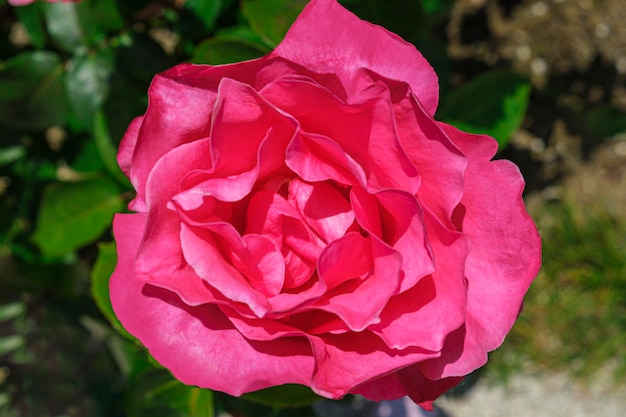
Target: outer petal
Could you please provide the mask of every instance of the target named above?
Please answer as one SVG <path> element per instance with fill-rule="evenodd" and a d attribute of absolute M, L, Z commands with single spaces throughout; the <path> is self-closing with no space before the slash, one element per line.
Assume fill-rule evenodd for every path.
<path fill-rule="evenodd" d="M 439 352 L 430 352 L 417 348 L 413 348 L 400 351 L 390 349 L 376 336 L 368 331 L 331 335 L 325 335 L 321 337 L 311 336 L 309 338 L 314 351 L 317 367 L 311 387 L 315 392 L 330 398 L 340 398 L 359 385 L 388 374 L 420 361 L 438 356 Z"/>
<path fill-rule="evenodd" d="M 281 43 L 270 55 L 280 56 L 320 73 L 332 73 L 337 75 L 347 89 L 350 97 L 355 72 L 362 68 L 368 68 L 381 75 L 388 78 L 407 82 L 431 116 L 435 113 L 438 100 L 438 84 L 437 77 L 433 69 L 415 47 L 394 34 L 378 26 L 362 21 L 342 7 L 334 0 L 313 0 L 306 6 Z"/>
<path fill-rule="evenodd" d="M 541 241 L 534 224 L 525 209 L 521 195 L 524 185 L 523 179 L 517 167 L 508 161 L 490 161 L 498 146 L 493 138 L 465 133 L 444 124 L 439 124 L 467 156 L 469 164 L 466 172 L 465 193 L 461 202 L 462 206 L 455 213 L 454 221 L 469 240 L 471 247 L 466 264 L 466 275 L 468 286 L 468 303 L 465 327 L 451 335 L 446 344 L 450 346 L 462 346 L 462 350 L 445 348 L 441 359 L 425 363 L 422 369 L 427 377 L 436 378 L 465 375 L 484 364 L 487 359 L 487 352 L 496 349 L 501 343 L 518 316 L 524 295 L 539 269 L 541 261 Z"/>
<path fill-rule="evenodd" d="M 143 227 L 142 217 L 135 215 L 117 215 L 114 221 L 114 230 L 118 246 L 118 264 L 109 284 L 112 304 L 115 312 L 126 329 L 135 336 L 149 349 L 152 356 L 184 383 L 221 391 L 234 395 L 287 383 L 310 385 L 314 366 L 309 343 L 303 338 L 286 338 L 268 342 L 248 341 L 237 331 L 216 306 L 208 305 L 197 307 L 190 307 L 184 304 L 174 295 L 166 290 L 154 287 L 136 278 L 134 271 L 134 261 L 141 238 Z"/>
<path fill-rule="evenodd" d="M 395 399 L 408 395 L 412 400 L 427 410 L 432 410 L 432 402 L 449 389 L 461 382 L 462 378 L 458 377 L 447 378 L 440 380 L 430 380 L 423 375 L 416 366 L 410 366 L 396 372 L 366 383 L 356 388 L 352 393 L 359 394 L 369 399 L 376 401 Z"/>
<path fill-rule="evenodd" d="M 211 116 L 216 96 L 216 91 L 184 85 L 181 81 L 169 77 L 171 70 L 158 75 L 153 79 L 149 92 L 149 104 L 141 126 L 134 150 L 130 173 L 130 179 L 140 197 L 144 195 L 147 179 L 152 169 L 156 163 L 163 155 L 179 145 L 209 136 L 211 124 Z M 136 129 L 135 125 L 131 125 L 131 129 Z"/>

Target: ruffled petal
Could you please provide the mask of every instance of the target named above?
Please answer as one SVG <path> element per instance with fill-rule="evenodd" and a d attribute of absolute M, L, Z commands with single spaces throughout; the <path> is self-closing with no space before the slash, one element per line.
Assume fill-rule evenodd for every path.
<path fill-rule="evenodd" d="M 355 218 L 354 214 L 348 201 L 338 190 L 329 184 L 324 182 L 316 183 L 308 183 L 295 179 L 291 181 L 289 188 L 289 197 L 293 204 L 298 210 L 303 220 L 324 242 L 329 243 L 343 236 L 353 223 Z"/>
<path fill-rule="evenodd" d="M 423 278 L 414 286 L 405 292 L 390 299 L 382 314 L 380 323 L 370 326 L 370 330 L 380 335 L 390 348 L 402 349 L 412 346 L 418 346 L 429 351 L 441 351 L 448 335 L 463 325 L 466 318 L 467 296 L 465 278 L 465 260 L 468 255 L 468 240 L 459 233 L 446 230 L 434 216 L 427 214 L 426 218 L 432 248 L 436 265 L 435 269 L 430 276 Z"/>
<path fill-rule="evenodd" d="M 216 91 L 203 88 L 193 87 L 169 76 L 171 72 L 167 71 L 155 76 L 148 92 L 149 104 L 141 125 L 134 149 L 130 172 L 130 179 L 139 196 L 143 196 L 147 181 L 151 171 L 159 159 L 169 151 L 183 144 L 207 137 L 210 131 L 213 106 L 217 96 Z M 132 127 L 130 137 L 137 126 L 137 121 Z M 129 136 L 127 140 L 129 149 L 132 141 Z"/>
<path fill-rule="evenodd" d="M 508 161 L 490 161 L 497 149 L 497 143 L 490 137 L 465 133 L 442 123 L 441 128 L 449 135 L 467 156 L 469 163 L 466 172 L 465 193 L 454 219 L 457 225 L 470 242 L 471 247 L 466 264 L 468 302 L 465 326 L 450 336 L 449 344 L 453 349 L 444 348 L 440 360 L 426 362 L 421 368 L 427 377 L 436 379 L 444 377 L 465 375 L 484 364 L 487 359 L 487 352 L 494 350 L 500 345 L 519 314 L 524 295 L 538 271 L 541 263 L 541 241 L 534 224 L 525 209 L 521 195 L 525 183 L 517 167 Z"/>
<path fill-rule="evenodd" d="M 306 6 L 285 37 L 271 55 L 283 57 L 319 73 L 329 73 L 336 74 L 345 86 L 349 96 L 353 88 L 354 74 L 361 68 L 367 68 L 387 78 L 407 82 L 429 114 L 433 115 L 437 107 L 438 97 L 438 81 L 434 70 L 414 46 L 383 28 L 361 20 L 338 4 L 335 0 L 317 0 L 311 2 Z"/>
<path fill-rule="evenodd" d="M 333 335 L 328 334 L 320 337 L 313 336 L 309 337 L 316 361 L 316 369 L 311 386 L 314 391 L 321 395 L 331 398 L 337 399 L 352 391 L 355 387 L 384 375 L 391 373 L 414 363 L 437 356 L 439 354 L 415 348 L 398 351 L 390 349 L 375 335 L 367 331 Z"/>
<path fill-rule="evenodd" d="M 433 410 L 432 402 L 448 390 L 457 385 L 462 381 L 462 377 L 455 377 L 438 380 L 431 380 L 425 377 L 416 366 L 409 366 L 396 372 L 365 383 L 353 390 L 352 393 L 361 395 L 373 401 L 377 401 L 397 399 L 408 395 L 413 401 L 429 411 Z"/>
<path fill-rule="evenodd" d="M 335 142 L 345 154 L 358 163 L 367 176 L 367 189 L 395 188 L 415 193 L 419 185 L 419 175 L 402 148 L 398 138 L 388 90 L 363 102 L 348 104 L 344 103 L 329 91 L 302 77 L 284 77 L 268 85 L 260 93 L 278 107 L 294 117 L 304 131 L 324 136 Z"/>
<path fill-rule="evenodd" d="M 369 274 L 362 278 L 350 279 L 330 290 L 312 306 L 302 310 L 317 309 L 335 314 L 343 320 L 349 328 L 355 332 L 360 332 L 369 326 L 380 322 L 380 314 L 391 296 L 397 293 L 400 283 L 401 256 L 386 245 L 377 239 L 369 239 L 372 262 Z M 320 257 L 320 275 L 324 270 L 332 271 L 330 276 L 340 274 L 336 269 L 329 266 L 322 265 L 324 261 L 324 251 Z M 357 233 L 353 232 L 346 235 L 345 239 L 353 238 Z M 354 253 L 352 257 L 367 256 L 360 253 Z M 342 260 L 342 265 L 351 260 L 348 259 Z M 328 281 L 337 281 L 336 277 Z M 331 256 L 330 261 L 337 260 Z M 326 280 L 322 275 L 320 279 Z M 363 268 L 355 271 L 360 272 Z M 360 265 L 363 261 L 358 261 Z M 352 271 L 351 267 L 348 271 Z"/>
<path fill-rule="evenodd" d="M 239 395 L 271 386 L 289 383 L 309 385 L 314 369 L 314 363 L 309 342 L 304 338 L 286 338 L 269 342 L 249 341 L 230 323 L 216 306 L 210 305 L 191 307 L 181 302 L 172 292 L 149 285 L 135 277 L 134 262 L 143 230 L 144 218 L 134 215 L 117 215 L 114 221 L 114 230 L 118 244 L 118 263 L 109 283 L 112 306 L 125 328 L 145 345 L 155 359 L 174 374 L 183 383 L 222 391 L 234 395 Z M 245 357 L 245 367 L 241 361 Z"/>
<path fill-rule="evenodd" d="M 430 117 L 418 102 L 410 95 L 405 95 L 394 103 L 394 110 L 400 141 L 404 150 L 418 171 L 422 180 L 420 187 L 416 194 L 420 203 L 431 211 L 444 223 L 448 222 L 464 193 L 464 178 L 467 161 L 463 153 L 440 126 Z"/>
<path fill-rule="evenodd" d="M 254 288 L 242 274 L 221 255 L 217 241 L 209 231 L 196 228 L 192 229 L 184 224 L 181 227 L 180 241 L 185 259 L 199 277 L 203 279 L 207 284 L 216 289 L 232 302 L 245 304 L 259 317 L 263 317 L 269 309 L 269 304 L 266 297 L 259 291 Z"/>

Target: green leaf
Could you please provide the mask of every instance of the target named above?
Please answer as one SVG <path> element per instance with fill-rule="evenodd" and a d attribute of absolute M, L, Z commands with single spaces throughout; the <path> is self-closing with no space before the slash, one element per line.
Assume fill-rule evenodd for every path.
<path fill-rule="evenodd" d="M 73 117 L 74 124 L 77 130 L 91 130 L 93 126 L 95 113 L 101 108 L 109 92 L 109 81 L 113 68 L 113 57 L 111 51 L 107 49 L 101 49 L 94 53 L 80 56 L 76 56 L 69 61 L 65 79 L 65 86 L 68 100 Z"/>
<path fill-rule="evenodd" d="M 37 222 L 37 227 L 33 236 L 34 241 L 45 255 L 53 257 L 64 255 L 96 240 L 111 224 L 113 214 L 123 210 L 123 202 L 120 196 L 118 187 L 109 181 L 101 180 L 88 180 L 79 182 L 65 183 L 53 183 L 45 188 L 42 199 Z"/>
<path fill-rule="evenodd" d="M 0 67 L 0 123 L 17 130 L 40 131 L 52 125 L 63 125 L 66 119 L 67 109 L 63 85 L 63 71 L 61 59 L 56 53 L 39 51 L 24 53 L 4 62 Z"/>
<path fill-rule="evenodd" d="M 293 384 L 287 384 L 280 386 L 272 387 L 243 395 L 243 399 L 265 405 L 279 408 L 288 407 L 302 407 L 314 403 L 322 398 L 314 393 L 309 387 Z"/>
<path fill-rule="evenodd" d="M 0 148 L 0 166 L 8 165 L 18 160 L 23 157 L 26 153 L 26 147 L 19 145 L 16 145 L 4 148 Z"/>
<path fill-rule="evenodd" d="M 434 22 L 436 23 L 446 16 L 447 16 L 455 0 L 421 0 L 422 6 L 425 12 L 429 15 L 428 24 L 432 27 Z"/>
<path fill-rule="evenodd" d="M 130 190 L 132 185 L 122 171 L 117 163 L 117 151 L 112 141 L 110 136 L 106 118 L 102 112 L 98 112 L 95 117 L 94 130 L 93 134 L 96 147 L 98 151 L 100 158 L 109 174 L 121 185 L 126 189 Z"/>
<path fill-rule="evenodd" d="M 501 150 L 507 145 L 511 136 L 521 124 L 526 113 L 531 89 L 527 80 L 513 72 L 507 71 L 494 71 L 482 75 L 447 95 L 438 114 L 438 118 L 462 130 L 474 133 L 486 134 L 495 138 L 498 142 Z"/>
<path fill-rule="evenodd" d="M 276 46 L 284 37 L 290 27 L 308 1 L 304 0 L 242 0 L 242 13 L 248 21 L 253 31 L 258 34 L 265 43 L 272 47 Z"/>
<path fill-rule="evenodd" d="M 124 21 L 119 11 L 116 0 L 82 0 L 83 6 L 81 7 L 88 7 L 93 18 L 99 27 L 107 31 L 120 31 L 124 26 Z"/>
<path fill-rule="evenodd" d="M 142 417 L 146 416 L 157 417 L 211 417 L 215 415 L 212 391 L 185 385 L 173 378 L 167 371 L 160 369 L 154 369 L 144 373 L 133 385 L 134 390 L 131 394 L 131 408 L 128 413 L 130 417 Z"/>
<path fill-rule="evenodd" d="M 40 7 L 38 3 L 33 3 L 26 6 L 18 7 L 14 8 L 16 14 L 26 30 L 33 45 L 37 49 L 42 49 L 46 41 L 46 36 Z"/>
<path fill-rule="evenodd" d="M 73 170 L 82 173 L 96 173 L 103 170 L 104 166 L 95 142 L 91 140 L 85 140 L 80 151 L 70 165 Z"/>
<path fill-rule="evenodd" d="M 607 138 L 626 131 L 626 112 L 609 105 L 606 105 L 595 108 L 587 113 L 585 120 L 585 124 L 588 130 L 595 136 L 600 139 Z"/>
<path fill-rule="evenodd" d="M 5 336 L 0 337 L 0 357 L 1 357 L 18 349 L 25 345 L 25 340 L 23 336 L 17 335 L 11 335 Z"/>
<path fill-rule="evenodd" d="M 15 318 L 20 316 L 27 310 L 23 302 L 10 302 L 12 303 L 0 304 L 0 323 L 15 319 Z"/>
<path fill-rule="evenodd" d="M 117 261 L 116 247 L 114 242 L 102 242 L 98 244 L 98 256 L 91 273 L 91 294 L 96 304 L 105 317 L 116 331 L 127 339 L 137 343 L 137 340 L 126 331 L 119 321 L 112 308 L 109 293 L 109 281 L 110 277 L 114 271 Z"/>
<path fill-rule="evenodd" d="M 184 7 L 189 10 L 201 21 L 206 29 L 212 29 L 222 9 L 223 5 L 221 0 L 188 0 L 184 3 Z"/>
<path fill-rule="evenodd" d="M 210 64 L 214 65 L 238 62 L 258 58 L 269 52 L 268 49 L 258 44 L 243 39 L 232 37 L 222 37 L 218 36 L 201 42 L 195 49 L 190 62 L 197 64 Z"/>
<path fill-rule="evenodd" d="M 74 52 L 82 48 L 85 48 L 94 44 L 96 39 L 95 32 L 96 26 L 93 21 L 93 17 L 85 5 L 69 2 L 50 3 L 46 2 L 41 4 L 43 8 L 47 28 L 48 32 L 55 43 L 67 52 Z"/>

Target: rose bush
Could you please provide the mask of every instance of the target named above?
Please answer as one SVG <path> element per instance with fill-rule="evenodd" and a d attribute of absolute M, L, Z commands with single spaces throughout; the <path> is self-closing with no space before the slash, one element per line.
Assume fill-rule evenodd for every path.
<path fill-rule="evenodd" d="M 499 346 L 518 315 L 523 297 L 540 266 L 540 239 L 520 197 L 524 183 L 516 166 L 508 161 L 491 161 L 498 147 L 492 138 L 465 133 L 433 119 L 439 94 L 436 73 L 414 47 L 380 27 L 361 21 L 331 0 L 314 0 L 305 8 L 280 45 L 271 54 L 256 60 L 221 66 L 181 64 L 153 78 L 146 113 L 132 122 L 120 145 L 118 160 L 137 192 L 129 208 L 136 213 L 116 215 L 114 225 L 119 261 L 110 281 L 111 304 L 123 325 L 149 349 L 153 356 L 183 382 L 236 395 L 289 382 L 309 386 L 317 393 L 333 399 L 354 392 L 375 400 L 408 396 L 425 406 L 487 360 L 487 353 Z"/>

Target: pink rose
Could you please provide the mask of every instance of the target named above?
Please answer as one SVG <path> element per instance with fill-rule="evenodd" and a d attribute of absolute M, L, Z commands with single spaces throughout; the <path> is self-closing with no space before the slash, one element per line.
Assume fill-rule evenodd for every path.
<path fill-rule="evenodd" d="M 114 223 L 119 262 L 110 282 L 111 302 L 122 324 L 148 348 L 153 356 L 183 382 L 236 395 L 285 383 L 305 384 L 321 395 L 335 399 L 354 392 L 374 400 L 391 399 L 406 395 L 425 406 L 486 361 L 488 352 L 498 347 L 516 319 L 523 297 L 540 266 L 540 239 L 520 197 L 524 184 L 517 167 L 508 161 L 490 161 L 498 146 L 490 137 L 468 134 L 433 119 L 438 99 L 437 75 L 415 48 L 382 28 L 360 20 L 331 0 L 313 0 L 303 11 L 283 41 L 270 55 L 253 61 L 216 66 L 182 64 L 154 77 L 146 113 L 132 122 L 120 146 L 118 161 L 138 192 L 130 207 L 136 214 L 117 214 Z"/>

